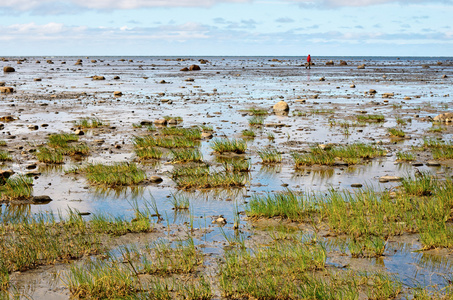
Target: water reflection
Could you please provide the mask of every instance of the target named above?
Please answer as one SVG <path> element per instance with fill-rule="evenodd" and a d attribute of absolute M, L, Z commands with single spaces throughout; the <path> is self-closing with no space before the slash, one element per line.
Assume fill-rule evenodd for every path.
<path fill-rule="evenodd" d="M 128 198 L 135 199 L 141 197 L 143 197 L 146 187 L 142 186 L 132 186 L 110 187 L 100 186 L 96 186 L 92 188 L 93 193 L 98 197 L 111 198 L 115 197 L 116 198 Z"/>
<path fill-rule="evenodd" d="M 0 204 L 0 223 L 12 223 L 26 219 L 30 217 L 31 215 L 31 205 L 29 204 L 22 204 L 18 205 L 12 204 Z"/>

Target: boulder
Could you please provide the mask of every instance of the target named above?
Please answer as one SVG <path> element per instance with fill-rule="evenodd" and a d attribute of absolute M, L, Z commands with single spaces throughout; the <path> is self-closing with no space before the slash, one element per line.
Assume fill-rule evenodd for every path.
<path fill-rule="evenodd" d="M 35 204 L 46 204 L 52 201 L 52 200 L 49 196 L 45 195 L 41 195 L 43 196 L 35 196 L 32 198 L 32 202 Z"/>
<path fill-rule="evenodd" d="M 122 96 L 123 95 L 121 91 L 114 91 L 113 95 L 114 93 L 114 96 Z"/>
<path fill-rule="evenodd" d="M 284 101 L 282 100 L 275 104 L 273 107 L 274 112 L 287 112 L 291 109 L 289 109 L 289 105 Z"/>
<path fill-rule="evenodd" d="M 150 182 L 153 183 L 159 183 L 163 181 L 163 179 L 161 177 L 157 176 L 151 176 L 149 179 Z"/>
<path fill-rule="evenodd" d="M 93 76 L 92 79 L 95 80 L 105 80 L 105 77 L 103 76 Z"/>
<path fill-rule="evenodd" d="M 3 69 L 4 74 L 5 73 L 8 73 L 15 72 L 15 69 L 14 68 L 9 66 L 5 66 Z"/>
<path fill-rule="evenodd" d="M 329 60 L 331 61 L 326 62 L 326 65 L 334 65 L 334 64 L 333 60 Z"/>
<path fill-rule="evenodd" d="M 186 67 L 183 68 L 179 70 L 182 71 L 185 72 L 190 70 Z"/>
<path fill-rule="evenodd" d="M 363 65 L 360 65 L 356 68 L 359 69 L 365 69 L 365 64 L 361 64 Z"/>
<path fill-rule="evenodd" d="M 440 114 L 434 118 L 434 121 L 439 122 L 444 122 L 448 123 L 453 122 L 453 113 L 449 112 L 450 113 L 444 113 Z"/>
<path fill-rule="evenodd" d="M 0 93 L 12 93 L 14 92 L 14 88 L 12 87 L 0 87 Z"/>
<path fill-rule="evenodd" d="M 347 62 L 343 60 L 340 60 L 340 65 L 343 66 L 347 66 Z"/>
<path fill-rule="evenodd" d="M 5 122 L 11 122 L 17 119 L 11 116 L 2 116 L 4 117 L 0 117 L 0 121 Z"/>
<path fill-rule="evenodd" d="M 201 70 L 200 66 L 196 65 L 192 65 L 189 67 L 189 71 L 197 71 Z"/>

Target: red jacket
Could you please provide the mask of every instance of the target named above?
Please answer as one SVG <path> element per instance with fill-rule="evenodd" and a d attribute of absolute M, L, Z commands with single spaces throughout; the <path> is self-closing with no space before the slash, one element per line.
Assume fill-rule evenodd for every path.
<path fill-rule="evenodd" d="M 311 62 L 311 57 L 312 56 L 308 55 L 307 60 L 307 62 Z"/>

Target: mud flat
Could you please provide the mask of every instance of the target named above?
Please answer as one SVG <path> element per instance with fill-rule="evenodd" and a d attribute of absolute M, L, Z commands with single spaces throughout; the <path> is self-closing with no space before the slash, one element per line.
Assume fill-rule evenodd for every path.
<path fill-rule="evenodd" d="M 274 57 L 94 57 L 7 57 L 0 61 L 0 68 L 13 67 L 0 75 L 0 296 L 38 299 L 103 298 L 202 299 L 449 299 L 453 295 L 451 282 L 453 235 L 452 221 L 453 197 L 452 91 L 453 58 L 317 58 L 311 71 L 304 68 L 302 58 Z"/>

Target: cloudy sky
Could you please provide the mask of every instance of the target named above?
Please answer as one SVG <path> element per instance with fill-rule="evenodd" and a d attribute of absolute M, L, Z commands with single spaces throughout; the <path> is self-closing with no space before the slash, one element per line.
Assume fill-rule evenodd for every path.
<path fill-rule="evenodd" d="M 219 55 L 234 55 L 303 56 L 309 53 L 315 56 L 345 56 L 453 56 L 453 0 L 207 0 L 0 0 L 0 56 L 51 55 Z"/>

